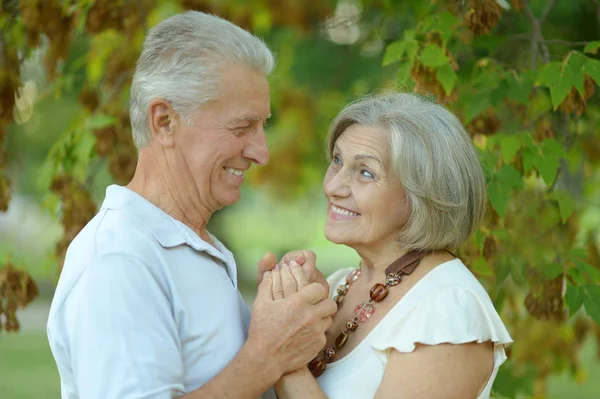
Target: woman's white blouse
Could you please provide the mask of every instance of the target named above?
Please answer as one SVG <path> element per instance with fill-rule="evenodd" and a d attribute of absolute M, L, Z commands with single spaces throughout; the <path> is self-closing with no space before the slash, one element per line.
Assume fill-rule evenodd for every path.
<path fill-rule="evenodd" d="M 373 398 L 383 377 L 386 364 L 392 349 L 405 353 L 412 352 L 415 348 L 415 343 L 434 345 L 444 343 L 459 344 L 463 343 L 493 341 L 494 345 L 494 368 L 485 388 L 477 399 L 489 399 L 493 382 L 500 366 L 506 359 L 504 348 L 513 342 L 484 288 L 459 259 L 455 259 L 437 266 L 414 285 L 360 343 L 347 355 L 339 360 L 327 365 L 326 371 L 316 380 L 329 399 Z M 346 275 L 353 269 L 341 269 L 327 278 L 331 288 L 329 296 L 333 296 L 338 285 L 342 284 Z"/>

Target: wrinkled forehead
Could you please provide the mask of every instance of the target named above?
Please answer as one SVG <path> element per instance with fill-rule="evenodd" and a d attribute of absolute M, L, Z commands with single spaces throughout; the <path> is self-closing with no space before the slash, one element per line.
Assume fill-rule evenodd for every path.
<path fill-rule="evenodd" d="M 382 127 L 374 126 L 367 126 L 356 124 L 352 124 L 345 129 L 334 142 L 333 148 L 333 152 L 338 151 L 342 152 L 344 156 L 355 156 L 376 157 L 383 166 L 391 163 L 391 145 L 390 134 L 388 130 Z"/>

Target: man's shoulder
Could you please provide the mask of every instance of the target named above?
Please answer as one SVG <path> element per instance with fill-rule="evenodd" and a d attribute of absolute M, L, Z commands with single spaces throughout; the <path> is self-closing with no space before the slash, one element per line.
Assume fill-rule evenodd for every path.
<path fill-rule="evenodd" d="M 73 240 L 69 247 L 65 264 L 75 261 L 79 262 L 83 259 L 110 253 L 123 253 L 124 255 L 147 254 L 149 249 L 160 245 L 140 220 L 128 212 L 116 209 L 102 209 L 80 232 Z"/>

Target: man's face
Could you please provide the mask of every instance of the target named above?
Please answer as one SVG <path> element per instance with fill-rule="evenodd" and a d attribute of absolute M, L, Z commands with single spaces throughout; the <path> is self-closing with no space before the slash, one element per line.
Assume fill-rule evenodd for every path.
<path fill-rule="evenodd" d="M 264 76 L 246 67 L 227 67 L 221 72 L 218 98 L 204 104 L 194 116 L 190 125 L 182 121 L 178 125 L 178 132 L 174 136 L 175 148 L 178 168 L 182 168 L 187 175 L 192 178 L 203 205 L 215 210 L 237 202 L 240 196 L 240 187 L 244 179 L 244 172 L 248 170 L 253 163 L 264 165 L 268 164 L 269 156 L 264 129 L 264 125 L 270 114 L 270 96 L 268 82 Z"/>

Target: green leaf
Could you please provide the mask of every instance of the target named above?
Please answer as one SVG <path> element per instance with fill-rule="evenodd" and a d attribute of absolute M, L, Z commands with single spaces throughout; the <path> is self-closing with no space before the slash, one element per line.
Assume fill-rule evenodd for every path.
<path fill-rule="evenodd" d="M 600 41 L 593 41 L 589 43 L 583 48 L 584 53 L 597 54 L 598 50 L 599 47 L 600 49 Z"/>
<path fill-rule="evenodd" d="M 444 11 L 438 15 L 439 21 L 437 29 L 440 33 L 442 40 L 444 47 L 450 38 L 451 38 L 455 31 L 455 27 L 459 22 L 458 18 L 448 11 Z"/>
<path fill-rule="evenodd" d="M 567 273 L 577 284 L 582 285 L 586 284 L 587 282 L 586 278 L 584 277 L 582 273 L 579 269 L 575 267 L 572 267 L 568 269 Z"/>
<path fill-rule="evenodd" d="M 529 111 L 531 120 L 535 120 L 539 118 L 548 113 L 553 109 L 552 101 L 549 94 L 545 91 L 541 90 L 537 90 L 532 96 L 529 105 Z"/>
<path fill-rule="evenodd" d="M 471 268 L 474 271 L 478 274 L 484 276 L 488 276 L 492 275 L 492 271 L 488 264 L 486 259 L 481 256 L 473 260 Z"/>
<path fill-rule="evenodd" d="M 518 138 L 513 135 L 509 136 L 504 136 L 501 141 L 501 148 L 502 158 L 505 163 L 510 163 L 513 159 L 517 153 L 521 146 L 521 142 Z"/>
<path fill-rule="evenodd" d="M 558 159 L 552 156 L 538 156 L 535 165 L 537 169 L 548 186 L 552 185 L 556 177 L 559 166 L 559 162 Z"/>
<path fill-rule="evenodd" d="M 555 111 L 558 107 L 564 100 L 570 92 L 574 82 L 574 78 L 570 68 L 565 67 L 563 69 L 558 82 L 554 86 L 550 87 L 551 98 Z"/>
<path fill-rule="evenodd" d="M 523 157 L 523 166 L 524 174 L 528 174 L 533 168 L 537 161 L 538 156 L 537 151 L 535 151 L 531 150 L 533 149 L 527 148 L 522 151 Z"/>
<path fill-rule="evenodd" d="M 575 201 L 573 197 L 569 193 L 565 191 L 558 191 L 551 194 L 549 198 L 558 202 L 559 208 L 560 213 L 563 224 L 565 223 L 567 219 L 571 216 L 575 208 Z"/>
<path fill-rule="evenodd" d="M 567 65 L 571 70 L 573 78 L 573 85 L 578 91 L 583 98 L 585 92 L 584 87 L 584 76 L 585 78 L 584 66 L 586 58 L 582 53 L 575 51 L 571 51 L 567 59 Z"/>
<path fill-rule="evenodd" d="M 513 167 L 509 165 L 502 165 L 496 173 L 496 179 L 500 182 L 505 183 L 515 188 L 519 188 L 523 187 L 523 183 L 522 178 L 519 172 Z"/>
<path fill-rule="evenodd" d="M 565 295 L 565 301 L 569 310 L 569 314 L 572 316 L 580 309 L 583 304 L 584 297 L 584 293 L 581 287 L 573 285 L 567 281 L 567 287 Z"/>
<path fill-rule="evenodd" d="M 596 269 L 595 267 L 588 263 L 579 259 L 573 259 L 573 261 L 579 270 L 585 275 L 593 282 L 597 282 L 600 281 L 600 270 Z"/>
<path fill-rule="evenodd" d="M 569 252 L 569 256 L 573 258 L 584 259 L 588 258 L 588 250 L 585 248 L 579 247 L 578 247 L 571 249 Z"/>
<path fill-rule="evenodd" d="M 497 181 L 493 181 L 488 187 L 488 195 L 492 206 L 496 211 L 501 218 L 503 218 L 506 212 L 508 205 L 509 200 L 512 194 L 512 188 L 510 185 Z"/>
<path fill-rule="evenodd" d="M 544 67 L 539 73 L 537 77 L 537 83 L 545 86 L 550 87 L 555 84 L 555 82 L 559 80 L 561 73 L 562 67 L 562 63 L 556 61 L 547 63 Z"/>
<path fill-rule="evenodd" d="M 383 66 L 396 62 L 401 60 L 405 52 L 406 48 L 406 41 L 401 40 L 390 43 L 386 48 L 382 63 Z"/>
<path fill-rule="evenodd" d="M 567 156 L 566 151 L 563 146 L 553 139 L 544 139 L 540 145 L 541 148 L 544 155 L 552 155 L 558 158 L 563 158 Z"/>
<path fill-rule="evenodd" d="M 437 71 L 436 76 L 438 80 L 442 85 L 446 94 L 446 95 L 450 95 L 456 83 L 457 77 L 450 64 L 443 64 Z"/>
<path fill-rule="evenodd" d="M 590 75 L 597 85 L 600 85 L 600 61 L 595 59 L 591 58 L 588 57 L 584 65 L 584 69 L 586 74 Z"/>
<path fill-rule="evenodd" d="M 534 83 L 532 79 L 529 79 L 523 76 L 517 77 L 511 75 L 507 79 L 508 87 L 507 98 L 523 105 L 529 105 L 529 96 L 531 92 Z"/>
<path fill-rule="evenodd" d="M 499 239 L 501 241 L 506 242 L 510 239 L 510 235 L 507 229 L 501 228 L 503 229 L 496 229 L 492 231 L 492 235 Z"/>
<path fill-rule="evenodd" d="M 421 52 L 419 56 L 421 62 L 427 67 L 436 68 L 448 63 L 449 59 L 444 52 L 440 47 L 434 44 L 427 44 Z"/>
<path fill-rule="evenodd" d="M 585 309 L 588 315 L 600 326 L 600 286 L 596 285 L 587 285 L 582 287 L 584 294 L 584 299 L 583 301 Z"/>
<path fill-rule="evenodd" d="M 401 87 L 405 85 L 410 76 L 413 63 L 409 61 L 408 61 L 401 64 L 398 70 L 398 85 Z"/>
<path fill-rule="evenodd" d="M 489 93 L 485 92 L 484 93 L 480 93 L 473 97 L 468 99 L 464 110 L 465 114 L 465 124 L 467 124 L 471 121 L 482 112 L 489 108 L 491 104 Z"/>
<path fill-rule="evenodd" d="M 405 30 L 403 36 L 406 41 L 414 41 L 414 40 L 416 36 L 416 31 L 414 30 Z"/>
<path fill-rule="evenodd" d="M 496 277 L 496 283 L 499 285 L 507 278 L 511 271 L 511 263 L 507 257 L 501 257 L 494 262 L 494 266 Z"/>
<path fill-rule="evenodd" d="M 541 269 L 543 277 L 547 280 L 551 280 L 557 277 L 563 273 L 563 269 L 561 265 L 557 263 L 551 263 L 549 264 L 544 265 Z"/>
<path fill-rule="evenodd" d="M 571 90 L 573 83 L 573 73 L 570 67 L 564 66 L 558 62 L 551 62 L 544 67 L 540 72 L 537 79 L 540 84 L 549 87 L 554 111 L 562 103 Z"/>
<path fill-rule="evenodd" d="M 114 125 L 116 122 L 116 118 L 112 116 L 100 114 L 95 114 L 87 119 L 86 124 L 86 128 L 90 130 L 102 129 Z"/>
<path fill-rule="evenodd" d="M 419 44 L 417 41 L 413 40 L 406 40 L 406 54 L 408 58 L 413 62 L 419 49 Z"/>
<path fill-rule="evenodd" d="M 474 237 L 475 245 L 477 249 L 479 254 L 482 254 L 486 237 L 484 233 L 480 230 L 478 230 L 474 233 Z"/>

